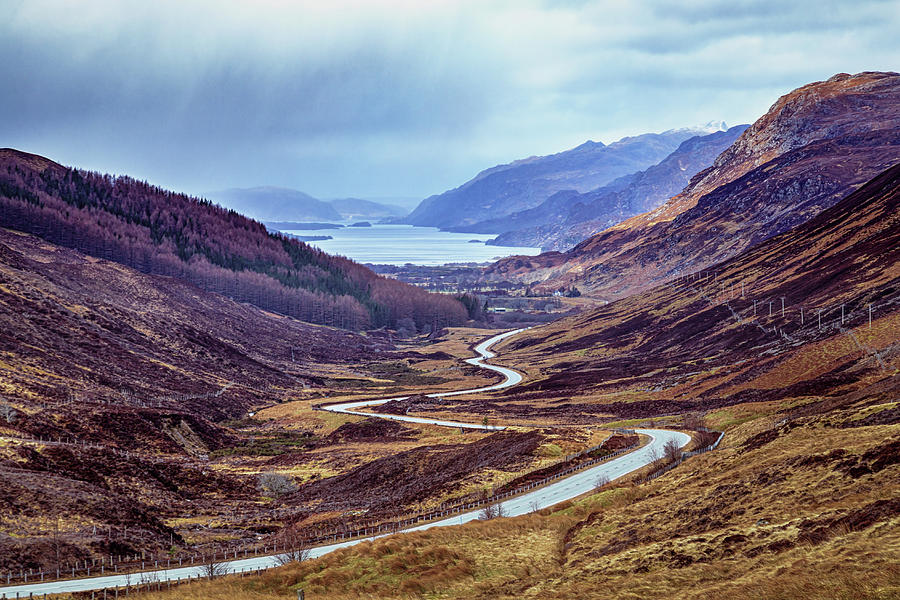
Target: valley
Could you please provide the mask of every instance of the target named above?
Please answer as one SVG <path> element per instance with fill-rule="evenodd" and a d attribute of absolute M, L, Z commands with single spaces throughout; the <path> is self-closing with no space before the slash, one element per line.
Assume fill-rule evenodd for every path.
<path fill-rule="evenodd" d="M 462 185 L 428 196 L 413 209 L 351 195 L 356 176 L 329 179 L 336 191 L 317 198 L 293 187 L 293 170 L 281 168 L 263 185 L 208 165 L 201 182 L 223 182 L 205 199 L 131 177 L 86 170 L 12 147 L 0 151 L 0 597 L 43 596 L 71 600 L 134 594 L 149 599 L 594 598 L 900 598 L 900 73 L 862 70 L 788 88 L 750 125 L 670 128 L 473 169 Z M 352 142 L 354 160 L 377 146 L 379 162 L 397 159 L 378 137 L 387 118 L 375 103 L 371 139 Z M 286 147 L 298 172 L 313 173 L 342 145 L 333 139 L 316 157 L 296 144 Z M 398 175 L 378 166 L 365 198 L 391 198 L 387 182 Z M 466 154 L 494 157 L 496 140 L 466 144 Z M 434 166 L 457 174 L 477 160 Z M 450 148 L 457 142 L 446 132 L 435 136 Z"/>

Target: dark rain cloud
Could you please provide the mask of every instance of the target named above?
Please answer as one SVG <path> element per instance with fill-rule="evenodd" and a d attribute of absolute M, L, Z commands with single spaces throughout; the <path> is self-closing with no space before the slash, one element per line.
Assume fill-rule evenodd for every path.
<path fill-rule="evenodd" d="M 127 173 L 192 193 L 232 186 L 285 185 L 318 195 L 423 196 L 455 186 L 491 164 L 572 147 L 587 138 L 611 141 L 621 136 L 721 119 L 751 122 L 781 94 L 794 87 L 844 71 L 897 68 L 900 62 L 896 32 L 900 19 L 896 2 L 794 2 L 772 1 L 618 2 L 437 2 L 337 0 L 330 2 L 161 2 L 31 0 L 5 3 L 7 17 L 0 22 L 0 142 L 92 169 Z"/>

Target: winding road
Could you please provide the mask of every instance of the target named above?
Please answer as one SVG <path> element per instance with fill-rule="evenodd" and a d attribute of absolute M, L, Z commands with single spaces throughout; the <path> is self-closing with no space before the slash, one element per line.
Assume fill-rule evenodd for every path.
<path fill-rule="evenodd" d="M 682 448 L 691 440 L 687 434 L 670 430 L 636 429 L 638 433 L 648 436 L 651 440 L 648 444 L 632 452 L 500 503 L 505 516 L 519 516 L 582 495 L 594 489 L 599 478 L 605 478 L 611 481 L 646 466 L 655 458 L 663 455 L 663 448 L 669 440 L 674 440 Z M 142 574 L 116 575 L 0 587 L 0 598 L 27 598 L 29 594 L 56 594 L 119 587 L 150 579 L 161 582 L 202 577 L 202 567 L 193 566 L 160 570 Z M 470 364 L 500 373 L 506 378 L 503 382 L 481 388 L 429 394 L 428 397 L 443 397 L 494 391 L 515 385 L 522 380 L 522 375 L 514 370 L 482 362 L 496 356 L 489 349 L 493 344 L 524 331 L 520 329 L 493 336 L 475 347 L 478 357 L 465 360 Z M 426 424 L 479 429 L 497 430 L 503 427 L 388 414 L 364 412 L 355 409 L 407 398 L 403 397 L 322 406 L 321 409 L 334 412 Z M 275 554 L 229 561 L 226 565 L 229 574 L 270 568 L 279 565 Z M 429 529 L 433 527 L 457 525 L 478 519 L 478 510 L 402 530 L 406 532 Z M 309 558 L 316 558 L 341 548 L 393 534 L 384 534 L 311 548 Z"/>

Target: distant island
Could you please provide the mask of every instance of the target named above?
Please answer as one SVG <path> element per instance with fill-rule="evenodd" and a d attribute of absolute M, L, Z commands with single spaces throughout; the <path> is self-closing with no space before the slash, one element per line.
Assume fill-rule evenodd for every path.
<path fill-rule="evenodd" d="M 297 235 L 289 233 L 284 234 L 303 242 L 310 242 L 330 240 L 334 238 L 329 235 L 319 235 L 305 236 Z"/>
<path fill-rule="evenodd" d="M 310 230 L 333 229 L 343 228 L 344 226 L 340 224 L 328 223 L 310 222 L 275 221 L 277 222 L 264 222 L 264 224 L 267 228 L 274 229 L 281 231 L 288 230 Z"/>
<path fill-rule="evenodd" d="M 467 241 L 469 242 L 467 243 L 483 243 L 483 241 L 481 240 L 475 239 L 471 239 Z"/>
<path fill-rule="evenodd" d="M 348 226 L 351 227 L 372 227 L 371 223 L 367 221 L 363 221 L 361 222 L 357 222 L 350 225 Z"/>

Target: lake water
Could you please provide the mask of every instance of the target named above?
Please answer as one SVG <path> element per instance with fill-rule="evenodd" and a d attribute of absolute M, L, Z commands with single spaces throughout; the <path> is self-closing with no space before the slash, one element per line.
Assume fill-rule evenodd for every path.
<path fill-rule="evenodd" d="M 540 248 L 487 246 L 483 242 L 496 236 L 489 234 L 479 234 L 443 232 L 436 228 L 418 227 L 407 225 L 375 225 L 371 227 L 344 227 L 339 229 L 291 230 L 284 232 L 301 236 L 324 235 L 333 236 L 331 240 L 306 242 L 331 254 L 342 255 L 362 263 L 397 265 L 411 264 L 433 266 L 450 263 L 487 262 L 511 255 L 535 255 L 540 253 Z M 470 240 L 480 240 L 471 244 Z"/>

